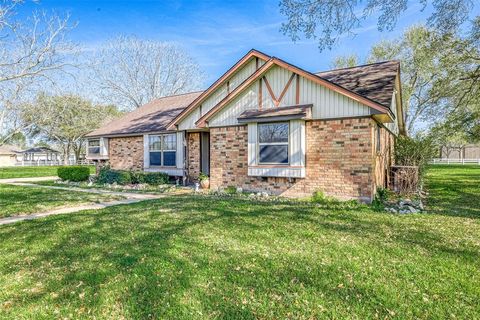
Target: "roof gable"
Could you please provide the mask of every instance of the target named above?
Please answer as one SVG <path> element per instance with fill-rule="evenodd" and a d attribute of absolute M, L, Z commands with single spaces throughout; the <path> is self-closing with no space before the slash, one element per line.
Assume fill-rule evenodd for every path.
<path fill-rule="evenodd" d="M 272 57 L 253 74 L 215 106 L 201 117 L 196 123 L 199 128 L 205 126 L 209 119 L 212 117 L 243 91 L 251 85 L 255 81 L 265 74 L 268 70 L 274 66 L 278 66 L 285 69 L 336 92 L 345 96 L 364 105 L 374 109 L 381 113 L 390 113 L 389 108 L 379 103 L 346 88 L 302 69 L 277 58 Z"/>
<path fill-rule="evenodd" d="M 266 61 L 271 57 L 257 50 L 252 49 L 236 63 L 207 89 L 199 96 L 169 124 L 168 129 L 174 129 L 177 124 L 188 116 L 193 110 L 197 108 L 203 103 L 223 85 L 227 86 L 225 95 L 221 95 L 216 99 L 210 99 L 215 102 L 210 106 L 207 106 L 208 110 L 213 107 L 228 94 L 240 85 L 242 81 L 231 86 L 234 88 L 230 88 L 228 82 L 233 77 L 236 72 L 247 64 L 252 62 L 252 59 L 256 59 L 255 64 L 255 71 Z M 250 72 L 245 79 L 252 74 Z"/>
<path fill-rule="evenodd" d="M 315 73 L 316 75 L 324 79 L 337 84 L 349 90 L 389 108 L 391 103 L 392 94 L 395 89 L 395 82 L 399 69 L 399 61 L 386 61 L 384 62 L 376 63 L 348 68 L 345 68 Z"/>

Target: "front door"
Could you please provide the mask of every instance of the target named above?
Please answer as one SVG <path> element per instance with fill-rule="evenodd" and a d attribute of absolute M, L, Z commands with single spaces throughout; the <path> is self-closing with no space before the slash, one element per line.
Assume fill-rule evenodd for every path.
<path fill-rule="evenodd" d="M 200 160 L 201 170 L 204 174 L 209 175 L 210 173 L 210 137 L 209 132 L 201 132 L 200 141 L 201 139 L 200 148 Z"/>

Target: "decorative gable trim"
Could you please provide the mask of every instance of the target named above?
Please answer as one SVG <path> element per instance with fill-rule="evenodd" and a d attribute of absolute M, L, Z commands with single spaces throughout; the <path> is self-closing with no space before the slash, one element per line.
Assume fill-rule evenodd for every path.
<path fill-rule="evenodd" d="M 216 81 L 206 90 L 199 96 L 183 111 L 168 125 L 167 130 L 174 130 L 176 125 L 182 120 L 184 119 L 197 107 L 211 94 L 217 89 L 225 82 L 229 80 L 233 74 L 253 58 L 257 59 L 256 60 L 256 69 L 259 70 L 259 64 L 258 59 L 266 61 L 270 59 L 271 57 L 259 51 L 252 49 L 244 56 L 233 66 Z M 227 89 L 230 94 L 230 87 L 231 86 L 227 85 Z"/>
<path fill-rule="evenodd" d="M 362 96 L 343 87 L 328 81 L 318 76 L 277 58 L 273 57 L 248 78 L 239 86 L 228 95 L 215 106 L 201 117 L 196 123 L 197 127 L 201 128 L 206 126 L 209 119 L 224 107 L 237 96 L 247 88 L 255 81 L 259 78 L 264 81 L 270 94 L 276 103 L 279 103 L 283 97 L 284 91 L 277 100 L 268 84 L 268 80 L 263 75 L 272 67 L 276 65 L 292 72 L 292 76 L 287 84 L 285 92 L 286 92 L 295 75 L 301 76 L 311 81 L 343 95 L 353 100 L 363 104 L 379 112 L 380 113 L 387 114 L 394 120 L 394 116 L 388 108 L 376 102 Z"/>

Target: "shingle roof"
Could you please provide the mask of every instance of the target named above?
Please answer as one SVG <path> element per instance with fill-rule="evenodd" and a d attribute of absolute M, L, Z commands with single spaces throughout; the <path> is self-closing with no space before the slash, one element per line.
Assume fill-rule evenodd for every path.
<path fill-rule="evenodd" d="M 149 132 L 156 132 L 165 131 L 168 124 L 196 98 L 202 93 L 201 91 L 165 97 L 154 100 L 119 118 L 88 134 L 86 137 L 129 134 L 141 134 Z"/>
<path fill-rule="evenodd" d="M 21 151 L 23 153 L 59 153 L 58 151 L 47 147 L 34 147 Z"/>
<path fill-rule="evenodd" d="M 304 105 L 297 105 L 281 107 L 274 108 L 263 110 L 247 110 L 242 113 L 237 119 L 240 123 L 246 123 L 254 120 L 258 122 L 269 121 L 272 119 L 281 120 L 302 119 L 304 120 L 311 119 L 311 110 L 313 106 L 312 104 L 306 104 Z"/>
<path fill-rule="evenodd" d="M 115 135 L 130 135 L 166 131 L 169 124 L 198 97 L 203 93 L 200 91 L 156 99 L 88 134 L 87 137 L 93 137 Z M 395 80 L 400 66 L 398 61 L 388 61 L 377 63 L 347 68 L 315 73 L 315 75 L 323 79 L 336 84 L 363 97 L 389 108 L 395 87 Z"/>
<path fill-rule="evenodd" d="M 0 154 L 4 154 L 2 155 L 9 154 L 15 154 L 20 152 L 20 148 L 17 147 L 12 145 L 4 144 L 5 145 L 0 145 Z"/>
<path fill-rule="evenodd" d="M 386 107 L 390 107 L 392 97 L 395 87 L 395 80 L 400 66 L 398 61 L 385 61 L 371 64 L 316 73 L 317 76 L 341 86 L 360 95 L 378 103 Z"/>

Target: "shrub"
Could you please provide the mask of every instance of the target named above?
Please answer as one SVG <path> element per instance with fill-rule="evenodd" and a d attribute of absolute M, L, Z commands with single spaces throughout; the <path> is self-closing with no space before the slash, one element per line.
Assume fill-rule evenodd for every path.
<path fill-rule="evenodd" d="M 145 173 L 144 178 L 145 183 L 149 184 L 150 185 L 156 185 L 167 184 L 169 180 L 169 178 L 168 174 L 161 172 L 152 172 L 148 173 Z"/>
<path fill-rule="evenodd" d="M 59 167 L 57 170 L 57 174 L 62 180 L 69 181 L 76 181 L 74 182 L 84 181 L 88 180 L 88 179 L 90 175 L 90 171 L 89 167 L 83 166 L 67 166 L 65 167 Z"/>
<path fill-rule="evenodd" d="M 118 170 L 113 170 L 109 168 L 111 167 L 106 166 L 101 168 L 99 174 L 98 173 L 97 183 L 104 184 L 111 184 L 116 183 L 120 185 L 124 185 L 132 183 L 132 178 L 130 172 L 126 171 Z"/>
<path fill-rule="evenodd" d="M 418 135 L 414 137 L 399 136 L 396 141 L 395 148 L 395 161 L 396 165 L 407 166 L 417 166 L 420 180 L 424 175 L 426 165 L 437 155 L 437 149 L 431 137 L 427 136 Z"/>
<path fill-rule="evenodd" d="M 145 173 L 140 171 L 130 171 L 131 179 L 132 184 L 141 184 L 145 183 Z"/>
<path fill-rule="evenodd" d="M 150 185 L 159 185 L 168 183 L 169 177 L 166 173 L 160 172 L 156 172 L 146 173 L 138 171 L 113 170 L 106 166 L 101 168 L 97 179 L 97 183 L 102 184 L 109 184 L 116 183 L 120 185 L 135 184 L 146 183 Z"/>

